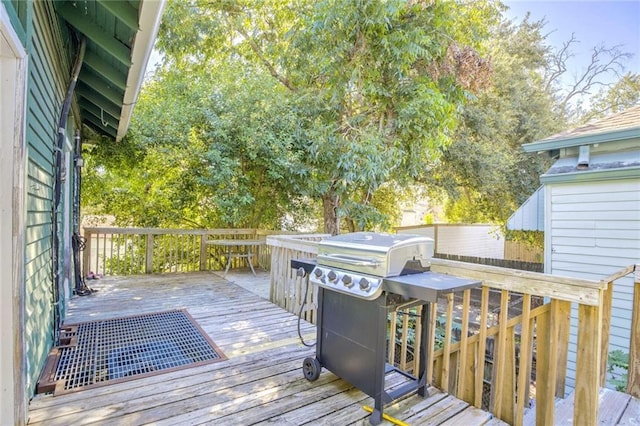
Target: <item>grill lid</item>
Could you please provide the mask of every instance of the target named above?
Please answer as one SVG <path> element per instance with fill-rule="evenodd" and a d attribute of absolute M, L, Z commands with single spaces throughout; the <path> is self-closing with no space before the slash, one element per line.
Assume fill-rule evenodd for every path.
<path fill-rule="evenodd" d="M 318 264 L 381 277 L 399 276 L 408 261 L 419 261 L 423 267 L 428 267 L 434 250 L 434 241 L 430 238 L 418 235 L 365 232 L 357 232 L 330 237 L 319 242 L 318 249 Z"/>

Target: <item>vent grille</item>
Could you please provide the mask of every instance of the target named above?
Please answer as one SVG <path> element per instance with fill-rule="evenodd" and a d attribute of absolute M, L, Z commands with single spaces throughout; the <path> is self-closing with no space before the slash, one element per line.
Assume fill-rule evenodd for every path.
<path fill-rule="evenodd" d="M 143 377 L 164 372 L 206 364 L 227 359 L 223 354 L 189 314 L 186 310 L 169 311 L 105 320 L 94 321 L 65 326 L 61 332 L 61 345 L 53 349 L 38 384 L 38 392 L 52 392 L 56 394 Z"/>

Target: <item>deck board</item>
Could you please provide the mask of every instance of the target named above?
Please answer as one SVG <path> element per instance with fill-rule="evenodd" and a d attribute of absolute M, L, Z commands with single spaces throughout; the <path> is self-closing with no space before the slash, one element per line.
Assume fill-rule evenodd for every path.
<path fill-rule="evenodd" d="M 640 403 L 638 399 L 634 398 L 627 394 L 606 388 L 601 388 L 599 396 L 598 424 L 610 426 L 635 425 L 640 425 Z M 554 425 L 558 426 L 563 425 L 573 425 L 574 403 L 574 392 L 563 399 L 556 400 L 555 407 Z M 535 414 L 535 407 L 528 410 L 525 415 L 523 425 L 530 426 L 536 425 Z"/>
<path fill-rule="evenodd" d="M 324 369 L 318 381 L 308 383 L 301 371 L 302 360 L 316 351 L 302 345 L 298 337 L 296 317 L 250 291 L 211 273 L 190 273 L 179 275 L 145 276 L 118 278 L 107 278 L 89 283 L 97 292 L 89 296 L 74 298 L 70 303 L 66 323 L 72 323 L 183 308 L 188 311 L 228 358 L 224 361 L 56 396 L 38 394 L 29 406 L 29 425 L 58 425 L 99 423 L 103 425 L 180 424 L 265 424 L 302 425 L 368 424 L 368 413 L 361 407 L 373 404 L 373 399 Z M 480 425 L 486 423 L 491 416 L 430 386 L 430 397 L 408 396 L 385 407 L 385 413 L 413 425 L 451 424 Z M 301 321 L 301 331 L 307 342 L 315 339 L 315 326 Z"/>

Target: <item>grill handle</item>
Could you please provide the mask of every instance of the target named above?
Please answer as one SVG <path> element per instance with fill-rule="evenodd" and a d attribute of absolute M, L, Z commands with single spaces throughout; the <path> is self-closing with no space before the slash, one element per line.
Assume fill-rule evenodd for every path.
<path fill-rule="evenodd" d="M 358 266 L 369 266 L 376 267 L 380 265 L 380 262 L 374 259 L 368 258 L 363 258 L 338 254 L 320 254 L 317 256 L 318 260 L 339 261 L 349 265 Z"/>

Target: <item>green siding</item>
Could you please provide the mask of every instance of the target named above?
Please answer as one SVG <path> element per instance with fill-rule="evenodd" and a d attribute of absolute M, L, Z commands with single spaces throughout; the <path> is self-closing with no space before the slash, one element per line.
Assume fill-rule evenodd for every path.
<path fill-rule="evenodd" d="M 29 68 L 27 102 L 27 181 L 25 247 L 26 270 L 25 275 L 25 340 L 27 355 L 27 394 L 33 394 L 41 369 L 53 343 L 53 325 L 54 317 L 52 284 L 52 205 L 54 174 L 53 167 L 58 118 L 66 89 L 64 84 L 69 77 L 64 75 L 62 70 L 68 69 L 68 63 L 61 63 L 66 54 L 60 35 L 60 29 L 56 27 L 59 21 L 53 12 L 53 6 L 47 2 L 33 2 L 33 30 L 29 35 Z"/>
<path fill-rule="evenodd" d="M 29 12 L 30 6 L 28 2 L 21 0 L 1 0 L 12 22 L 12 25 L 18 37 L 24 46 L 26 44 L 26 29 L 30 11 Z"/>

